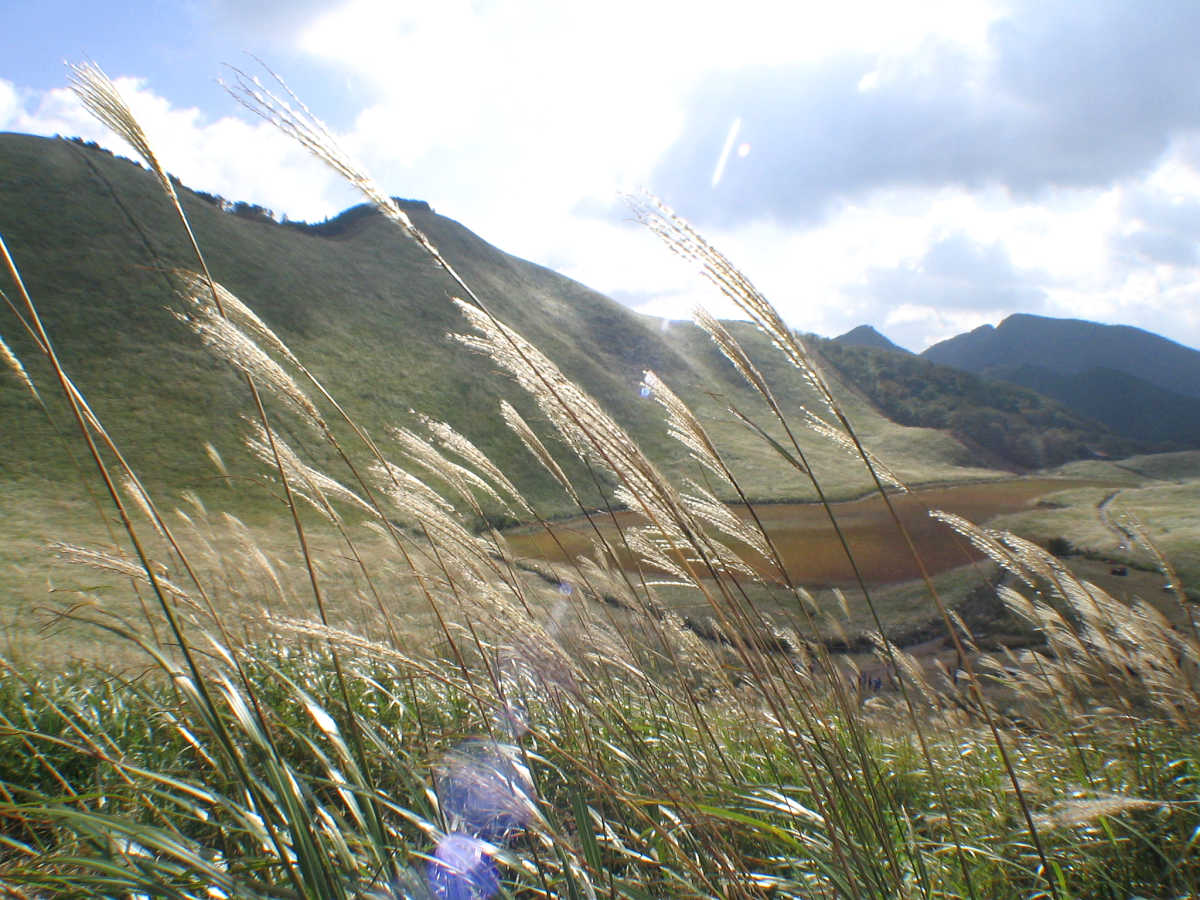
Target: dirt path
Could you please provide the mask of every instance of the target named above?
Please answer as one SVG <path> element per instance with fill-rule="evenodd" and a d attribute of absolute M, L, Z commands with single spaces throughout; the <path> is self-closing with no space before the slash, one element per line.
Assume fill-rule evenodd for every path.
<path fill-rule="evenodd" d="M 1134 539 L 1134 535 L 1114 521 L 1109 511 L 1109 507 L 1122 490 L 1118 489 L 1106 495 L 1097 505 L 1097 513 L 1102 525 L 1118 538 L 1118 549 L 1125 550 L 1130 546 Z"/>

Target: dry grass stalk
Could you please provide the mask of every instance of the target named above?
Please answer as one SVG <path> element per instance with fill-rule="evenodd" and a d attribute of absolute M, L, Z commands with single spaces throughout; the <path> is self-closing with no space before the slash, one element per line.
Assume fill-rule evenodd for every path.
<path fill-rule="evenodd" d="M 533 456 L 569 494 L 574 495 L 574 489 L 568 477 L 534 431 L 507 400 L 501 400 L 501 416 L 507 425 L 518 437 Z M 582 501 L 579 506 L 583 507 Z"/>
<path fill-rule="evenodd" d="M 159 162 L 141 126 L 130 110 L 117 88 L 99 66 L 89 61 L 82 64 L 68 64 L 68 78 L 71 89 L 91 114 L 128 144 L 146 163 L 158 179 L 164 192 L 178 207 L 179 202 L 171 179 Z"/>
<path fill-rule="evenodd" d="M 339 517 L 330 502 L 331 498 L 344 502 L 368 514 L 373 514 L 373 508 L 357 494 L 337 481 L 305 463 L 276 431 L 272 431 L 270 439 L 260 422 L 248 422 L 252 432 L 246 439 L 246 445 L 253 455 L 271 467 L 275 467 L 277 458 L 297 495 L 303 498 L 322 514 L 333 520 Z"/>
<path fill-rule="evenodd" d="M 745 350 L 722 323 L 705 310 L 697 309 L 693 317 L 697 324 L 708 333 L 722 354 L 730 361 L 751 387 L 763 397 L 777 419 L 783 424 L 783 413 L 765 378 L 751 360 Z M 804 406 L 800 406 L 801 421 L 810 430 L 853 455 L 864 457 L 883 481 L 902 491 L 908 491 L 907 486 L 894 471 L 874 454 L 859 445 L 843 428 L 834 426 Z"/>
<path fill-rule="evenodd" d="M 602 466 L 616 476 L 620 485 L 619 498 L 643 514 L 648 522 L 669 540 L 692 545 L 702 541 L 703 530 L 688 512 L 674 488 L 623 429 L 608 416 L 594 400 L 563 375 L 553 363 L 531 344 L 514 331 L 473 306 L 457 299 L 455 304 L 479 334 L 455 334 L 455 339 L 466 346 L 489 356 L 528 391 L 574 452 L 583 460 Z"/>
<path fill-rule="evenodd" d="M 269 386 L 280 398 L 285 400 L 307 419 L 326 431 L 324 419 L 311 400 L 300 388 L 293 378 L 252 339 L 229 319 L 220 314 L 215 308 L 203 307 L 191 315 L 173 314 L 183 323 L 193 330 L 207 347 L 247 376 Z"/>
<path fill-rule="evenodd" d="M 149 585 L 150 579 L 144 567 L 139 563 L 113 552 L 61 542 L 52 542 L 48 547 L 62 560 L 68 563 L 115 574 L 128 578 L 140 584 Z M 160 563 L 152 562 L 156 581 L 161 588 L 176 598 L 195 605 L 191 596 L 186 590 L 167 579 L 167 567 Z"/>
<path fill-rule="evenodd" d="M 736 266 L 658 198 L 644 195 L 637 198 L 628 198 L 636 216 L 676 254 L 700 265 L 702 274 L 741 309 L 798 370 L 815 391 L 836 425 L 806 407 L 801 408 L 804 424 L 824 437 L 847 449 L 867 462 L 876 476 L 906 491 L 905 485 L 893 470 L 863 448 L 812 354 L 798 335 L 787 325 L 774 307 Z M 707 313 L 700 313 L 695 320 L 710 333 L 719 347 L 752 386 L 777 410 L 765 381 L 729 332 Z"/>
<path fill-rule="evenodd" d="M 413 463 L 452 487 L 456 493 L 472 507 L 479 508 L 479 503 L 473 488 L 511 513 L 511 509 L 496 490 L 485 480 L 473 471 L 448 459 L 427 441 L 407 428 L 395 427 L 390 430 L 391 436 L 399 445 L 405 456 Z"/>
<path fill-rule="evenodd" d="M 303 368 L 300 362 L 279 336 L 252 310 L 235 295 L 218 282 L 210 282 L 202 275 L 182 269 L 175 269 L 170 273 L 183 283 L 183 289 L 180 295 L 186 303 L 211 315 L 222 315 L 231 319 L 235 324 L 256 334 L 273 350 L 298 369 Z"/>
<path fill-rule="evenodd" d="M 1077 798 L 1061 800 L 1038 816 L 1039 827 L 1050 829 L 1055 828 L 1069 828 L 1092 824 L 1102 818 L 1112 818 L 1127 812 L 1138 810 L 1161 808 L 1165 805 L 1160 802 L 1119 795 L 1108 795 L 1086 798 Z"/>
<path fill-rule="evenodd" d="M 6 342 L 0 336 L 0 357 L 3 357 L 4 361 L 39 404 L 43 403 L 40 395 L 29 376 L 25 368 Z"/>
<path fill-rule="evenodd" d="M 516 503 L 525 514 L 532 518 L 535 514 L 526 502 L 522 492 L 477 446 L 447 423 L 436 420 L 428 416 L 418 414 L 418 418 L 443 448 L 455 454 L 474 468 L 474 472 L 483 476 L 503 494 Z"/>

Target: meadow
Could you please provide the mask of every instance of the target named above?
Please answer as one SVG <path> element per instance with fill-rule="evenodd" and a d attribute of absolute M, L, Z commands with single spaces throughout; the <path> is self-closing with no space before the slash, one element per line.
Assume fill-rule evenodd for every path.
<path fill-rule="evenodd" d="M 1200 897 L 1200 637 L 1187 584 L 1149 535 L 1164 532 L 1181 559 L 1195 548 L 1180 497 L 1195 489 L 1190 456 L 1171 464 L 1182 485 L 1153 484 L 1157 462 L 1066 466 L 1048 507 L 1029 509 L 1051 486 L 1018 481 L 914 495 L 886 462 L 896 430 L 875 445 L 853 426 L 862 398 L 847 397 L 734 264 L 654 198 L 636 198 L 634 208 L 652 233 L 696 265 L 751 319 L 774 358 L 769 368 L 745 351 L 741 332 L 700 313 L 697 322 L 757 399 L 754 411 L 712 403 L 700 417 L 661 376 L 647 370 L 641 387 L 683 452 L 668 473 L 591 397 L 487 303 L 400 206 L 379 189 L 286 89 L 239 78 L 235 95 L 348 178 L 392 225 L 397 246 L 416 248 L 457 287 L 455 338 L 526 396 L 521 407 L 503 400 L 493 412 L 543 480 L 534 496 L 432 408 L 411 426 L 370 429 L 259 316 L 214 280 L 174 185 L 114 87 L 95 67 L 74 68 L 73 87 L 90 110 L 138 151 L 195 254 L 192 268 L 168 271 L 195 341 L 240 377 L 245 465 L 269 474 L 270 515 L 231 496 L 232 515 L 191 492 L 150 490 L 65 367 L 7 248 L 5 297 L 38 357 L 36 369 L 4 346 L 9 372 L 50 415 L 92 494 L 44 504 L 46 523 L 75 522 L 95 499 L 96 541 L 53 546 L 54 574 L 22 532 L 8 533 L 7 560 L 27 580 L 70 586 L 56 620 L 61 641 L 96 635 L 95 663 L 49 666 L 30 635 L 0 661 L 0 897 L 178 898 L 795 897 L 809 898 Z M 1173 587 L 1152 598 L 1108 593 L 1032 540 L 960 516 L 1004 516 L 1076 541 L 1107 498 L 1097 548 L 1135 557 Z M 777 527 L 800 511 L 762 503 L 769 478 L 745 488 L 709 425 L 720 414 L 724 433 L 766 448 L 814 500 L 790 548 Z M 944 652 L 922 655 L 896 626 L 919 626 Z M 976 628 L 1001 616 L 1018 641 L 1008 649 Z M 536 561 L 503 516 L 545 536 Z M 40 499 L 25 480 L 5 487 L 5 499 L 34 506 Z M 808 541 L 831 563 L 822 575 L 800 569 Z M 781 403 L 782 379 L 797 379 L 813 403 Z M 854 478 L 819 475 L 834 454 L 856 467 Z M 835 502 L 864 482 L 873 492 L 860 506 Z M 931 534 L 970 563 L 944 565 Z M 1156 531 L 1127 514 L 1142 500 Z M 949 508 L 925 514 L 935 495 Z"/>

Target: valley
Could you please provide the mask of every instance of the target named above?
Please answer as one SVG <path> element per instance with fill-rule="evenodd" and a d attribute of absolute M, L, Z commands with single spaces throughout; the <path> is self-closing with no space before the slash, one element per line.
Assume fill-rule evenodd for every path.
<path fill-rule="evenodd" d="M 929 517 L 930 510 L 943 510 L 984 525 L 1000 515 L 1028 512 L 1038 499 L 1078 488 L 1104 486 L 1098 482 L 1033 477 L 923 488 L 890 497 L 896 513 L 913 540 L 925 570 L 933 576 L 978 561 L 984 556 L 944 525 Z M 757 504 L 755 511 L 779 553 L 792 581 L 811 589 L 837 587 L 850 590 L 856 586 L 854 572 L 830 524 L 829 515 L 819 503 L 778 503 Z M 860 498 L 832 503 L 830 513 L 837 519 L 865 582 L 872 587 L 917 580 L 921 573 L 899 534 L 886 505 L 876 494 Z M 553 536 L 532 526 L 505 535 L 517 556 L 529 556 L 560 565 L 591 550 L 594 535 L 587 519 L 575 518 L 552 524 Z M 782 578 L 767 560 L 752 563 L 760 577 L 779 584 Z M 594 514 L 592 518 L 609 541 L 616 541 L 616 528 L 604 514 Z M 614 516 L 622 529 L 642 521 L 635 512 L 621 511 Z M 744 507 L 731 507 L 743 519 L 750 518 Z M 627 554 L 621 563 L 631 570 L 634 562 Z M 743 558 L 755 559 L 743 545 Z"/>
<path fill-rule="evenodd" d="M 290 593 L 304 590 L 277 519 L 278 488 L 245 450 L 244 389 L 232 370 L 216 364 L 177 318 L 186 308 L 173 267 L 187 265 L 187 254 L 149 173 L 107 153 L 72 142 L 0 134 L 0 229 L 18 257 L 63 361 L 160 504 L 235 515 L 251 541 L 268 548 Z M 545 426 L 540 412 L 498 373 L 447 337 L 465 326 L 449 304 L 450 285 L 424 262 L 420 251 L 368 207 L 356 207 L 323 224 L 284 224 L 185 190 L 184 202 L 220 279 L 263 317 L 389 454 L 397 450 L 390 433 L 433 413 L 474 441 L 517 485 L 570 554 L 590 551 L 590 537 L 571 516 L 578 507 L 551 482 L 500 420 L 497 405 L 509 397 L 534 425 Z M 808 345 L 865 444 L 918 491 L 893 498 L 929 572 L 950 583 L 953 602 L 978 585 L 977 553 L 926 514 L 930 506 L 1011 528 L 1041 543 L 1059 536 L 1094 553 L 1131 557 L 1096 518 L 1097 493 L 1123 488 L 1109 515 L 1145 508 L 1150 532 L 1177 561 L 1189 588 L 1200 578 L 1185 512 L 1157 513 L 1187 493 L 1154 491 L 1154 479 L 1105 459 L 1149 449 L 1161 434 L 1124 435 L 1030 390 L 927 362 L 865 327 L 834 341 L 808 335 Z M 760 401 L 697 326 L 643 317 L 566 278 L 503 253 L 419 201 L 403 201 L 406 210 L 505 319 L 532 340 L 597 399 L 663 469 L 696 478 L 700 470 L 664 427 L 661 409 L 637 389 L 643 370 L 652 369 L 688 403 L 714 440 L 784 556 L 791 578 L 817 592 L 854 586 L 847 560 L 807 480 L 729 412 L 731 408 L 777 434 Z M 111 572 L 77 572 L 55 560 L 57 544 L 114 546 L 86 493 L 64 434 L 67 410 L 50 393 L 47 417 L 14 377 L 0 377 L 0 408 L 9 438 L 0 447 L 0 490 L 6 498 L 0 566 L 8 597 L 0 607 L 10 648 L 60 650 L 74 639 L 44 641 L 36 637 L 74 597 L 123 593 Z M 919 574 L 878 497 L 863 497 L 871 481 L 850 453 L 810 435 L 803 444 L 868 583 L 896 599 L 890 611 L 906 628 L 929 617 L 911 585 Z M 791 416 L 821 404 L 803 378 L 747 323 L 728 322 Z M 505 532 L 515 555 L 561 566 L 564 556 L 544 530 L 528 524 Z M 593 507 L 615 487 L 609 472 L 588 473 L 553 436 L 548 446 Z M 292 442 L 330 475 L 347 478 L 342 461 L 267 400 Z M 4 333 L 37 381 L 49 376 L 32 342 L 11 327 Z M 511 526 L 521 518 L 483 498 L 488 521 Z M 1182 477 L 1191 478 L 1187 453 L 1138 459 L 1177 459 Z M 750 559 L 750 566 L 771 585 L 780 576 Z M 318 541 L 333 536 L 320 520 L 309 524 Z M 851 614 L 851 629 L 869 627 L 862 614 Z M 734 492 L 717 487 L 721 500 L 734 502 Z M 623 526 L 637 517 L 618 511 Z"/>

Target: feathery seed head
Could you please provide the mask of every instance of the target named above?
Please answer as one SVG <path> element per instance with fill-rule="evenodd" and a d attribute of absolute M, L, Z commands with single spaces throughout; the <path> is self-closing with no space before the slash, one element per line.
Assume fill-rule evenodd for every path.
<path fill-rule="evenodd" d="M 143 130 L 116 86 L 95 62 L 87 61 L 82 63 L 68 65 L 68 80 L 72 91 L 92 115 L 131 146 L 158 178 L 164 191 L 177 202 L 177 196 L 170 178 L 157 159 Z"/>
<path fill-rule="evenodd" d="M 193 315 L 172 314 L 196 333 L 208 348 L 248 376 L 268 386 L 311 422 L 324 429 L 324 420 L 314 404 L 286 371 L 234 322 L 222 316 L 213 307 L 201 307 Z"/>
<path fill-rule="evenodd" d="M 37 390 L 23 365 L 5 341 L 0 336 L 0 355 L 29 391 L 36 401 L 41 403 L 41 399 Z"/>

